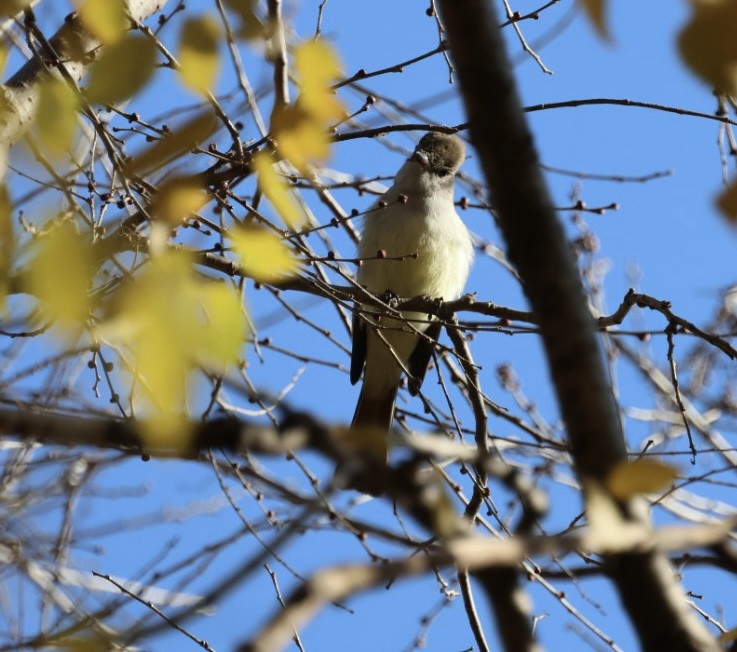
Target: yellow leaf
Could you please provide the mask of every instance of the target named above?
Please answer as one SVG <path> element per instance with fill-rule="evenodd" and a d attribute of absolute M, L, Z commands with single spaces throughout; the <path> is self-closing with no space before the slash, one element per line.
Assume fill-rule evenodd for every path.
<path fill-rule="evenodd" d="M 718 196 L 716 202 L 717 206 L 732 225 L 737 225 L 737 180 L 733 180 L 731 184 Z"/>
<path fill-rule="evenodd" d="M 9 278 L 14 257 L 14 241 L 12 225 L 12 208 L 6 187 L 0 185 L 0 313 L 4 311 L 5 307 L 5 300 L 7 295 Z"/>
<path fill-rule="evenodd" d="M 109 650 L 119 647 L 112 632 L 96 631 L 92 628 L 97 627 L 99 631 L 106 628 L 100 623 L 94 622 L 89 624 L 78 623 L 68 628 L 67 632 L 74 632 L 74 635 L 67 635 L 55 636 L 47 640 L 46 644 L 49 648 L 56 649 L 66 652 L 99 652 L 102 650 Z"/>
<path fill-rule="evenodd" d="M 151 209 L 154 216 L 172 226 L 178 225 L 198 211 L 210 200 L 206 190 L 201 183 L 198 183 L 191 178 L 169 180 L 161 185 L 152 201 Z"/>
<path fill-rule="evenodd" d="M 149 406 L 140 422 L 144 441 L 149 448 L 183 450 L 189 446 L 188 421 L 186 415 L 186 402 L 190 381 L 189 376 L 194 362 L 178 347 L 171 345 L 169 329 L 159 322 L 148 325 L 148 331 L 132 344 L 135 346 L 135 375 L 143 389 Z M 158 314 L 159 321 L 163 315 Z"/>
<path fill-rule="evenodd" d="M 240 17 L 242 22 L 237 35 L 245 39 L 262 38 L 268 38 L 270 35 L 270 31 L 267 26 L 263 23 L 256 13 L 256 9 L 258 5 L 258 0 L 225 0 L 227 6 Z"/>
<path fill-rule="evenodd" d="M 219 67 L 218 47 L 220 39 L 220 30 L 217 22 L 211 16 L 188 19 L 184 24 L 180 38 L 179 62 L 181 79 L 186 86 L 197 92 L 203 92 L 211 90 L 215 83 Z"/>
<path fill-rule="evenodd" d="M 4 47 L 0 46 L 0 74 L 4 73 L 5 68 L 9 55 L 8 50 Z"/>
<path fill-rule="evenodd" d="M 309 164 L 314 163 L 322 164 L 329 158 L 331 141 L 327 129 L 332 121 L 343 119 L 347 114 L 345 108 L 330 87 L 331 83 L 341 75 L 341 65 L 332 48 L 321 40 L 313 40 L 302 44 L 296 48 L 294 56 L 296 76 L 300 86 L 300 96 L 294 105 L 278 109 L 272 116 L 270 129 L 280 154 L 286 158 L 301 172 L 306 173 Z"/>
<path fill-rule="evenodd" d="M 101 57 L 92 67 L 86 92 L 89 101 L 95 103 L 112 104 L 129 98 L 142 88 L 151 77 L 154 71 L 156 56 L 156 47 L 153 41 L 147 37 L 136 35 L 130 35 L 124 39 L 104 49 Z"/>
<path fill-rule="evenodd" d="M 92 257 L 89 244 L 80 237 L 71 224 L 65 223 L 56 227 L 33 243 L 34 255 L 28 267 L 24 290 L 40 299 L 43 317 L 68 325 L 86 320 L 91 308 L 91 301 L 89 293 L 93 275 Z"/>
<path fill-rule="evenodd" d="M 115 316 L 99 329 L 99 337 L 130 349 L 133 355 L 131 369 L 144 393 L 149 408 L 144 413 L 142 433 L 149 447 L 183 449 L 188 445 L 186 407 L 191 371 L 201 366 L 222 373 L 226 365 L 236 362 L 246 329 L 245 316 L 238 296 L 232 287 L 213 281 L 202 279 L 194 274 L 189 257 L 180 252 L 166 251 L 153 257 L 144 272 L 116 297 Z"/>
<path fill-rule="evenodd" d="M 306 110 L 313 118 L 327 126 L 331 122 L 336 121 L 340 121 L 346 118 L 348 114 L 343 103 L 337 97 L 333 91 L 328 89 L 309 89 L 301 93 L 298 99 L 298 105 Z"/>
<path fill-rule="evenodd" d="M 652 493 L 669 487 L 678 476 L 678 470 L 674 467 L 651 459 L 640 459 L 632 462 L 626 461 L 619 463 L 610 473 L 607 479 L 607 487 L 613 496 L 621 500 L 626 500 L 638 494 Z"/>
<path fill-rule="evenodd" d="M 52 157 L 58 157 L 68 151 L 72 143 L 77 125 L 77 113 L 78 103 L 75 94 L 64 81 L 48 76 L 41 84 L 38 111 L 35 121 L 35 130 L 43 153 Z"/>
<path fill-rule="evenodd" d="M 308 164 L 315 162 L 324 163 L 330 156 L 330 139 L 325 128 L 305 114 L 301 109 L 290 106 L 275 112 L 272 118 L 271 127 L 277 139 L 277 147 L 280 153 L 292 163 L 301 172 L 306 173 Z"/>
<path fill-rule="evenodd" d="M 297 47 L 294 54 L 296 74 L 300 84 L 300 95 L 297 103 L 299 107 L 318 121 L 326 125 L 329 121 L 342 119 L 348 114 L 344 106 L 330 87 L 331 83 L 342 77 L 342 66 L 333 48 L 323 41 L 316 39 L 304 43 Z"/>
<path fill-rule="evenodd" d="M 258 281 L 267 282 L 272 282 L 286 277 L 295 274 L 298 268 L 298 262 L 294 255 L 293 250 L 286 245 L 283 240 L 273 233 L 262 228 L 253 226 L 236 228 L 229 234 L 234 244 L 234 249 L 241 259 L 241 264 L 246 274 Z"/>
<path fill-rule="evenodd" d="M 584 493 L 586 516 L 589 525 L 599 543 L 605 545 L 616 542 L 621 536 L 622 529 L 626 526 L 626 522 L 620 509 L 613 498 L 600 484 L 588 480 L 584 485 Z"/>
<path fill-rule="evenodd" d="M 693 15 L 679 35 L 678 43 L 682 58 L 691 69 L 718 92 L 729 95 L 737 95 L 737 38 L 734 33 L 737 28 L 737 2 L 733 0 L 692 0 Z"/>
<path fill-rule="evenodd" d="M 169 132 L 151 147 L 138 155 L 126 167 L 127 174 L 145 174 L 189 151 L 214 132 L 218 124 L 213 114 L 208 112 L 199 115 L 173 132 Z"/>
<path fill-rule="evenodd" d="M 285 222 L 292 229 L 296 229 L 305 221 L 300 208 L 289 193 L 286 185 L 273 169 L 273 159 L 267 152 L 263 151 L 255 153 L 251 165 L 258 176 L 258 187 L 268 199 Z"/>
<path fill-rule="evenodd" d="M 30 6 L 31 0 L 0 0 L 0 16 L 5 16 L 12 17 L 18 14 L 22 11 Z"/>
<path fill-rule="evenodd" d="M 170 451 L 174 456 L 190 451 L 192 435 L 190 427 L 191 423 L 185 412 L 170 411 L 159 409 L 138 419 L 137 424 L 140 430 L 140 435 L 146 449 L 155 451 L 159 455 L 165 455 L 164 451 Z"/>
<path fill-rule="evenodd" d="M 83 0 L 79 6 L 78 13 L 87 30 L 105 44 L 111 44 L 120 40 L 127 30 L 128 24 L 126 13 L 126 4 L 124 0 Z"/>
<path fill-rule="evenodd" d="M 199 344 L 201 351 L 199 356 L 201 363 L 212 368 L 221 368 L 237 360 L 247 329 L 247 325 L 242 304 L 233 288 L 222 282 L 202 282 L 207 291 L 201 292 L 199 301 L 200 305 L 201 317 L 209 326 L 201 330 Z"/>
<path fill-rule="evenodd" d="M 737 628 L 733 628 L 721 634 L 718 638 L 718 641 L 722 643 L 737 641 Z"/>
<path fill-rule="evenodd" d="M 602 39 L 607 40 L 611 39 L 606 22 L 607 4 L 608 0 L 579 0 L 589 19 Z"/>
<path fill-rule="evenodd" d="M 338 57 L 333 48 L 322 39 L 313 39 L 300 44 L 295 50 L 294 54 L 295 70 L 302 84 L 324 86 L 342 75 L 342 66 Z"/>

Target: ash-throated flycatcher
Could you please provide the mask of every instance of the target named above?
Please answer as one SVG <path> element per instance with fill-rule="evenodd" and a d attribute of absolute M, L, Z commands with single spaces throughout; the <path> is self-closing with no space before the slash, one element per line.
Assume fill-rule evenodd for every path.
<path fill-rule="evenodd" d="M 449 301 L 459 297 L 466 283 L 473 257 L 473 247 L 470 235 L 454 208 L 454 186 L 455 176 L 465 157 L 465 145 L 455 136 L 431 131 L 423 136 L 413 154 L 398 171 L 393 185 L 365 217 L 358 255 L 362 262 L 357 274 L 357 282 L 383 301 L 392 295 L 403 299 L 420 295 Z M 364 308 L 362 313 L 354 312 L 351 381 L 355 385 L 364 369 L 364 380 L 351 428 L 371 427 L 389 431 L 393 418 L 395 400 L 403 368 L 408 373 L 410 394 L 416 395 L 423 380 L 440 327 L 438 322 L 422 313 L 403 311 L 403 319 L 381 315 L 373 308 Z"/>

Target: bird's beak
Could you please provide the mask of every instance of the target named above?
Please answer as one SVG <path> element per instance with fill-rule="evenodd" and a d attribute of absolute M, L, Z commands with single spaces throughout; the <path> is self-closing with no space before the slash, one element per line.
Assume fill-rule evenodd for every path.
<path fill-rule="evenodd" d="M 417 162 L 426 170 L 429 166 L 429 162 L 426 154 L 419 151 L 415 151 L 411 157 L 410 160 Z"/>

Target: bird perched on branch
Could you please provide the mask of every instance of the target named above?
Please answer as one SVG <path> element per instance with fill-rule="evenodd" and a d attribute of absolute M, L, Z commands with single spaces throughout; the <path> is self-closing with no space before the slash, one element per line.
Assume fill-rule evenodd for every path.
<path fill-rule="evenodd" d="M 376 297 L 391 304 L 394 297 L 408 298 L 422 296 L 448 301 L 459 297 L 464 288 L 473 258 L 472 238 L 454 208 L 454 178 L 465 157 L 465 145 L 457 136 L 431 131 L 423 136 L 414 152 L 398 171 L 392 186 L 365 217 L 358 252 L 361 262 L 356 281 Z M 423 380 L 441 324 L 427 314 L 403 311 L 401 317 L 391 316 L 375 307 L 364 307 L 354 313 L 351 381 L 354 385 L 364 372 L 363 384 L 351 427 L 389 430 L 393 419 L 395 400 L 402 372 L 408 373 L 410 394 L 416 395 Z"/>

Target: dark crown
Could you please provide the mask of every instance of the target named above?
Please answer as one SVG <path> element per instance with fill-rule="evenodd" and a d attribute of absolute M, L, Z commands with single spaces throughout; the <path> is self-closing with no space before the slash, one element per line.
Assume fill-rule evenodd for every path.
<path fill-rule="evenodd" d="M 457 136 L 438 132 L 428 132 L 421 139 L 415 151 L 426 158 L 428 169 L 440 174 L 454 174 L 459 169 L 465 158 L 465 145 Z"/>

